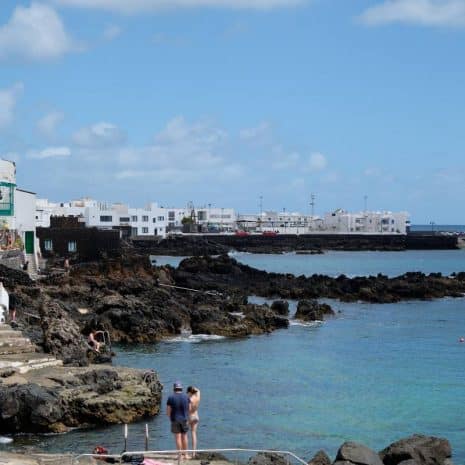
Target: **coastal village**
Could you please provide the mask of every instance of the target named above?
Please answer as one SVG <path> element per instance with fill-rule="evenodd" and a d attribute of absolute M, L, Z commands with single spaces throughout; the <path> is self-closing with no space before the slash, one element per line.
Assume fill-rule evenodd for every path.
<path fill-rule="evenodd" d="M 465 465 L 465 373 L 465 284 L 464 155 L 465 0 L 381 0 L 347 1 L 289 0 L 0 0 L 0 465 Z"/>
<path fill-rule="evenodd" d="M 35 275 L 46 263 L 42 258 L 52 255 L 88 258 L 90 253 L 97 257 L 98 252 L 117 249 L 120 239 L 149 240 L 158 241 L 167 237 L 185 234 L 204 235 L 235 235 L 241 237 L 252 235 L 330 235 L 405 236 L 410 228 L 409 215 L 404 212 L 394 213 L 390 211 L 350 213 L 342 209 L 338 209 L 321 217 L 293 212 L 262 211 L 256 214 L 239 214 L 233 208 L 205 207 L 195 207 L 191 202 L 186 208 L 168 208 L 152 203 L 143 208 L 132 208 L 125 204 L 101 202 L 87 198 L 66 202 L 54 203 L 40 197 L 35 193 L 16 186 L 16 167 L 13 161 L 0 160 L 0 181 L 1 191 L 0 210 L 2 250 L 0 262 L 17 268 L 27 263 L 29 272 Z M 93 250 L 88 252 L 89 242 L 93 244 Z"/>
<path fill-rule="evenodd" d="M 289 329 L 289 298 L 298 302 L 295 318 L 303 322 L 318 322 L 337 315 L 330 305 L 314 300 L 320 298 L 386 303 L 421 297 L 425 299 L 461 295 L 465 290 L 465 276 L 407 275 L 391 278 L 379 274 L 377 278 L 319 277 L 297 278 L 290 275 L 274 275 L 242 265 L 226 254 L 230 247 L 218 238 L 247 242 L 255 238 L 267 242 L 283 238 L 326 238 L 325 246 L 330 248 L 335 237 L 347 246 L 350 236 L 369 241 L 356 243 L 363 249 L 398 247 L 399 243 L 385 242 L 387 238 L 405 238 L 408 231 L 408 215 L 404 213 L 368 212 L 353 214 L 338 210 L 323 217 L 267 212 L 256 215 L 240 215 L 227 208 L 165 208 L 152 204 L 144 210 L 117 204 L 108 205 L 87 199 L 58 204 L 36 199 L 36 194 L 16 187 L 16 165 L 3 159 L 1 163 L 2 241 L 0 276 L 2 282 L 0 340 L 0 433 L 8 436 L 25 433 L 62 433 L 78 427 L 129 423 L 160 414 L 163 387 L 155 371 L 112 366 L 112 343 L 155 343 L 184 332 L 238 338 Z M 346 442 L 338 451 L 335 464 L 391 465 L 401 463 L 390 459 L 399 454 L 426 454 L 438 462 L 410 462 L 417 464 L 450 464 L 451 448 L 447 440 L 426 436 L 412 436 L 389 446 L 379 454 L 360 444 Z M 17 454 L 0 452 L 0 456 L 9 464 L 76 463 L 99 463 L 96 454 L 89 451 L 77 461 L 70 455 Z M 186 260 L 176 269 L 148 262 L 148 254 L 161 245 L 166 248 L 179 246 L 183 255 L 192 246 L 201 255 Z M 251 458 L 250 464 L 269 465 L 288 461 L 283 455 L 266 452 Z M 169 463 L 177 458 L 147 451 L 139 463 Z M 321 450 L 308 463 L 314 465 L 330 465 L 333 461 Z M 277 299 L 270 305 L 248 303 L 248 294 Z M 210 463 L 219 465 L 229 462 L 223 455 L 206 455 Z M 87 334 L 102 334 L 96 349 L 90 345 Z M 307 241 L 304 252 L 314 253 Z M 178 241 L 204 241 L 192 244 Z"/>

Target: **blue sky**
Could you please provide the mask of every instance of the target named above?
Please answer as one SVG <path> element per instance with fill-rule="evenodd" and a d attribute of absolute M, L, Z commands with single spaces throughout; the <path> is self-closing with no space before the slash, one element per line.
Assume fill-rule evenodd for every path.
<path fill-rule="evenodd" d="M 339 207 L 360 211 L 367 194 L 369 209 L 408 210 L 414 223 L 465 223 L 463 203 L 465 195 L 465 0 L 42 0 L 37 2 L 2 0 L 0 10 L 0 156 L 17 161 L 19 185 L 52 200 L 65 200 L 86 195 L 97 199 L 127 202 L 134 206 L 154 200 L 166 206 L 185 204 L 231 206 L 242 212 L 256 211 L 262 194 L 264 209 L 309 211 L 310 193 L 315 193 L 317 214 Z"/>

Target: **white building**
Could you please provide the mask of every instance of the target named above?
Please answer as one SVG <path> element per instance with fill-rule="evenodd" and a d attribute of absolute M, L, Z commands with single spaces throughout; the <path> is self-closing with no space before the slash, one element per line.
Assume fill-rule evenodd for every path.
<path fill-rule="evenodd" d="M 388 211 L 351 213 L 339 208 L 333 212 L 325 214 L 323 218 L 301 214 L 297 212 L 292 213 L 268 211 L 253 215 L 237 215 L 237 229 L 252 232 L 260 232 L 272 231 L 282 234 L 395 234 L 406 234 L 410 223 L 408 213 L 404 212 L 393 213 Z"/>
<path fill-rule="evenodd" d="M 36 194 L 32 192 L 21 189 L 16 186 L 16 167 L 14 162 L 4 160 L 0 160 L 0 246 L 2 250 L 24 250 L 27 259 L 30 263 L 32 271 L 36 268 L 38 261 L 37 257 L 38 243 L 36 236 Z"/>
<path fill-rule="evenodd" d="M 326 213 L 323 220 L 325 228 L 328 232 L 339 233 L 380 234 L 400 234 L 405 235 L 410 224 L 409 219 L 409 214 L 405 212 L 375 211 L 367 211 L 355 213 L 350 213 L 342 209 L 338 209 L 331 213 Z"/>
<path fill-rule="evenodd" d="M 155 203 L 150 204 L 144 208 L 132 208 L 127 205 L 119 203 L 114 204 L 102 202 L 87 198 L 63 203 L 51 203 L 44 199 L 38 199 L 36 210 L 36 220 L 38 226 L 50 227 L 50 216 L 78 216 L 87 227 L 96 227 L 100 229 L 126 229 L 128 234 L 132 236 L 158 236 L 165 237 L 168 223 L 167 216 L 167 211 Z"/>
<path fill-rule="evenodd" d="M 271 231 L 283 234 L 302 234 L 317 230 L 322 231 L 322 220 L 318 217 L 307 216 L 298 212 L 287 212 L 265 211 L 260 214 L 250 215 L 252 214 L 238 215 L 237 220 L 237 229 L 245 231 L 267 232 Z"/>

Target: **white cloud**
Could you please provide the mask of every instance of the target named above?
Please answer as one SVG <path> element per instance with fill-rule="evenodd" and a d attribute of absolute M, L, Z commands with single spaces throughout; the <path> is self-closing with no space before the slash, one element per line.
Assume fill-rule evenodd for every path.
<path fill-rule="evenodd" d="M 0 27 L 0 59 L 12 58 L 15 59 L 19 58 L 29 60 L 44 60 L 58 58 L 71 51 L 79 49 L 69 36 L 60 18 L 53 8 L 49 6 L 33 2 L 30 7 L 17 6 L 8 22 Z"/>
<path fill-rule="evenodd" d="M 60 158 L 63 157 L 68 157 L 71 155 L 71 151 L 69 147 L 61 146 L 63 147 L 49 147 L 42 150 L 32 150 L 27 153 L 28 158 L 35 159 Z"/>
<path fill-rule="evenodd" d="M 48 113 L 41 118 L 37 123 L 37 128 L 41 134 L 47 137 L 53 137 L 58 126 L 64 119 L 64 114 L 59 111 L 53 111 Z"/>
<path fill-rule="evenodd" d="M 119 145 L 125 142 L 126 138 L 125 132 L 113 124 L 105 122 L 100 122 L 90 126 L 82 128 L 73 134 L 73 142 L 78 145 L 84 147 L 106 147 Z"/>
<path fill-rule="evenodd" d="M 103 36 L 105 40 L 109 41 L 113 40 L 122 34 L 122 30 L 119 26 L 115 25 L 109 25 L 107 26 L 106 26 L 103 32 Z"/>
<path fill-rule="evenodd" d="M 281 170 L 284 169 L 295 168 L 298 164 L 301 159 L 300 153 L 296 152 L 292 152 L 286 153 L 281 146 L 275 146 L 272 151 L 274 152 L 275 158 L 271 165 L 273 169 Z"/>
<path fill-rule="evenodd" d="M 376 167 L 367 167 L 363 172 L 364 175 L 368 177 L 377 177 L 381 176 L 382 172 L 380 168 Z"/>
<path fill-rule="evenodd" d="M 147 12 L 153 12 L 181 8 L 192 8 L 203 7 L 218 8 L 241 9 L 268 10 L 276 8 L 288 7 L 305 4 L 308 0 L 54 0 L 56 4 L 67 6 L 98 9 L 126 14 L 131 14 Z"/>
<path fill-rule="evenodd" d="M 272 133 L 271 126 L 268 122 L 260 122 L 257 126 L 250 128 L 244 128 L 239 132 L 239 136 L 241 140 L 248 141 L 260 144 L 265 144 L 271 141 L 272 137 Z"/>
<path fill-rule="evenodd" d="M 318 152 L 313 152 L 315 153 L 310 154 L 306 167 L 309 171 L 314 172 L 320 171 L 327 167 L 327 161 L 326 157 L 322 154 Z"/>
<path fill-rule="evenodd" d="M 340 179 L 340 175 L 336 172 L 330 172 L 323 176 L 323 177 L 322 181 L 325 183 L 335 183 L 339 181 Z"/>
<path fill-rule="evenodd" d="M 11 87 L 6 89 L 0 90 L 0 128 L 7 126 L 13 121 L 14 115 L 14 111 L 18 97 L 20 96 L 24 88 L 23 84 L 20 82 L 15 84 Z"/>
<path fill-rule="evenodd" d="M 226 143 L 228 135 L 224 130 L 206 121 L 190 123 L 184 117 L 179 116 L 169 121 L 161 131 L 156 134 L 152 145 L 144 147 L 127 147 L 120 149 L 118 159 L 121 169 L 116 175 L 117 179 L 134 178 L 148 178 L 162 184 L 181 183 L 217 182 L 221 179 L 237 177 L 243 173 L 242 165 L 230 161 L 227 157 L 228 147 Z"/>
<path fill-rule="evenodd" d="M 386 0 L 384 2 L 369 8 L 359 17 L 362 22 L 368 25 L 376 25 L 399 22 L 404 23 L 418 24 L 425 26 L 452 26 L 456 27 L 461 26 L 465 26 L 465 0 Z"/>

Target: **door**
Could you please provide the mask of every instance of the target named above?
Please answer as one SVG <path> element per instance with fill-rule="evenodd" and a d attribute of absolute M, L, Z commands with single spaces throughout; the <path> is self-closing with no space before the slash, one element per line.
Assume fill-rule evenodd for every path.
<path fill-rule="evenodd" d="M 34 232 L 32 231 L 26 231 L 25 234 L 25 250 L 27 254 L 31 254 L 34 253 Z"/>

